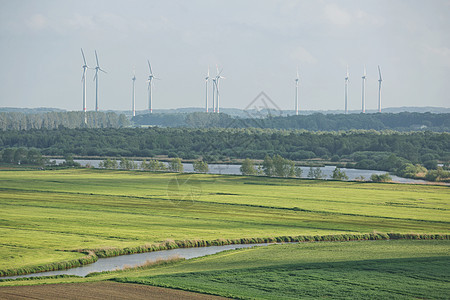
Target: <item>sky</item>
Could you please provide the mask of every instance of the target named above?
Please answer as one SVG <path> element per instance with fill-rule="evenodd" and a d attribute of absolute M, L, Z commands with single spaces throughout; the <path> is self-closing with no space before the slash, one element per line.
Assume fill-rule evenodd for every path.
<path fill-rule="evenodd" d="M 377 66 L 380 65 L 382 73 L 382 107 L 421 106 L 450 107 L 450 0 L 381 0 L 375 1 L 343 0 L 339 1 L 267 0 L 190 1 L 102 0 L 89 1 L 27 0 L 16 1 L 0 0 L 0 107 L 52 107 L 70 110 L 82 110 L 82 59 L 80 47 L 85 51 L 88 65 L 95 67 L 94 49 L 98 51 L 100 66 L 108 72 L 99 76 L 99 110 L 131 110 L 131 101 L 133 68 L 136 73 L 136 110 L 143 110 L 148 107 L 147 80 L 149 74 L 147 59 L 151 62 L 154 74 L 162 80 L 154 80 L 153 105 L 155 110 L 162 109 L 205 106 L 205 77 L 209 66 L 212 75 L 216 75 L 216 64 L 225 78 L 220 83 L 221 107 L 244 109 L 263 90 L 280 109 L 294 109 L 295 80 L 297 67 L 300 77 L 299 110 L 335 110 L 344 108 L 344 76 L 349 65 L 349 110 L 360 110 L 363 66 L 367 67 L 366 106 L 368 110 L 377 108 L 378 79 Z M 87 70 L 87 109 L 93 111 L 95 104 L 94 70 Z M 212 89 L 209 85 L 210 99 Z"/>

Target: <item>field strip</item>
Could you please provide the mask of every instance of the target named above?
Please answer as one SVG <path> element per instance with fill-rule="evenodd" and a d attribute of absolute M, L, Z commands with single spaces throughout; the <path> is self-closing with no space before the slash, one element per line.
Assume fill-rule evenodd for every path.
<path fill-rule="evenodd" d="M 434 223 L 441 224 L 450 224 L 450 221 L 427 220 L 410 218 L 404 218 L 384 216 L 369 215 L 352 213 L 348 213 L 318 210 L 304 209 L 297 207 L 286 207 L 274 206 L 260 205 L 245 203 L 235 203 L 211 201 L 186 200 L 182 199 L 178 199 L 175 201 L 191 204 L 195 203 L 202 204 L 224 205 L 231 206 L 236 206 L 258 208 L 266 209 L 285 210 L 296 211 L 329 215 L 333 215 L 352 216 L 383 219 L 398 220 L 413 221 Z M 63 194 L 80 195 L 89 196 L 99 196 L 111 198 L 111 197 L 126 198 L 142 200 L 148 200 L 171 201 L 171 200 L 167 198 L 135 196 L 123 195 L 114 195 L 102 194 L 74 192 L 65 192 L 41 190 L 35 190 L 0 188 L 0 190 L 9 190 L 27 192 L 37 192 L 42 193 Z M 21 204 L 21 206 L 39 207 L 46 208 L 51 206 L 44 206 Z M 107 212 L 123 213 L 119 211 L 104 210 L 96 208 L 96 210 Z M 126 212 L 127 214 L 148 215 L 134 212 Z M 10 205 L 14 206 L 15 204 L 2 203 L 2 205 Z M 82 210 L 91 211 L 91 209 L 77 209 Z M 447 211 L 447 209 L 436 209 L 439 210 Z"/>

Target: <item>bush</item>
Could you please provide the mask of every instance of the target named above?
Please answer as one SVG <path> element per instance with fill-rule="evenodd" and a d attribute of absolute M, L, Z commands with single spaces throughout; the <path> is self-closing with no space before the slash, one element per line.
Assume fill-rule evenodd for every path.
<path fill-rule="evenodd" d="M 379 174 L 381 175 L 376 174 L 372 174 L 371 177 L 371 181 L 376 182 L 388 182 L 392 181 L 392 179 L 388 173 L 384 173 L 386 174 Z"/>

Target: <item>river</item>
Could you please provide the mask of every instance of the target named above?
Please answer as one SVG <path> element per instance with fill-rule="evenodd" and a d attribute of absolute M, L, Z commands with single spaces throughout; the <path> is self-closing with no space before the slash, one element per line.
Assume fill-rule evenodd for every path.
<path fill-rule="evenodd" d="M 259 246 L 265 246 L 269 244 L 265 243 L 261 243 L 259 244 L 241 244 L 218 246 L 191 248 L 182 248 L 135 254 L 125 255 L 98 259 L 95 263 L 90 264 L 79 267 L 63 270 L 34 273 L 25 275 L 0 277 L 0 279 L 14 279 L 28 277 L 50 276 L 61 275 L 70 275 L 85 276 L 90 273 L 96 272 L 111 271 L 121 269 L 127 266 L 131 266 L 142 265 L 148 260 L 167 259 L 174 256 L 179 256 L 188 259 L 209 255 L 223 251 L 244 248 Z"/>
<path fill-rule="evenodd" d="M 241 165 L 231 164 L 209 164 L 209 174 L 220 174 L 237 175 L 241 175 L 240 168 Z M 372 174 L 382 174 L 386 173 L 385 171 L 358 169 L 345 168 L 341 168 L 341 171 L 344 171 L 350 180 L 355 180 L 361 178 L 361 176 L 365 178 L 365 180 L 369 180 Z M 400 183 L 421 183 L 419 184 L 427 183 L 427 181 L 414 179 L 404 178 L 393 175 L 391 175 L 392 181 Z M 74 161 L 79 163 L 83 166 L 89 165 L 93 167 L 98 168 L 99 164 L 102 160 L 85 160 L 75 159 Z M 319 167 L 326 179 L 330 179 L 335 166 L 325 166 L 323 167 Z M 194 172 L 193 165 L 190 163 L 183 163 L 184 172 Z M 309 167 L 301 167 L 302 171 L 302 175 L 301 178 L 308 178 Z M 54 159 L 58 164 L 65 161 L 62 159 Z M 136 161 L 134 162 L 140 165 L 141 161 Z"/>

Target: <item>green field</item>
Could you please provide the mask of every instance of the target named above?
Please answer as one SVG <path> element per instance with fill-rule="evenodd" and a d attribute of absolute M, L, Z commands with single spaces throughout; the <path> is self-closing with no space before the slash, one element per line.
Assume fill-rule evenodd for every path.
<path fill-rule="evenodd" d="M 275 245 L 225 252 L 160 268 L 116 274 L 113 280 L 161 286 L 238 298 L 286 299 L 315 297 L 340 298 L 380 298 L 408 299 L 412 298 L 443 299 L 448 297 L 450 259 L 449 254 L 450 241 L 381 241 L 359 242 L 333 242 Z"/>
<path fill-rule="evenodd" d="M 448 209 L 450 190 L 445 186 L 367 183 L 218 175 L 161 173 L 84 169 L 68 169 L 48 171 L 0 171 L 0 270 L 34 267 L 81 258 L 86 254 L 72 251 L 78 249 L 120 249 L 155 244 L 167 241 L 212 241 L 218 239 L 251 239 L 287 236 L 357 234 L 377 232 L 450 234 L 450 216 Z M 389 295 L 439 298 L 447 281 L 449 241 L 369 241 L 365 242 L 328 242 L 275 246 L 228 252 L 166 266 L 81 278 L 64 278 L 26 281 L 4 282 L 0 285 L 89 281 L 110 279 L 173 287 L 202 292 L 239 297 L 273 298 L 281 294 L 287 297 L 303 296 L 342 297 L 353 292 L 365 297 L 377 291 L 379 298 Z M 414 291 L 404 289 L 410 285 L 414 285 Z M 324 289 L 333 294 L 323 294 Z M 431 282 L 435 288 L 430 290 Z"/>
<path fill-rule="evenodd" d="M 450 191 L 447 187 L 434 186 L 322 181 L 255 177 L 160 173 L 79 169 L 50 171 L 0 171 L 0 245 L 0 269 L 36 265 L 84 256 L 80 253 L 59 251 L 65 250 L 137 246 L 169 240 L 202 240 L 305 235 L 318 235 L 348 233 L 388 232 L 449 233 L 450 217 L 448 211 L 448 202 Z M 180 183 L 179 190 L 170 182 L 175 179 Z"/>

